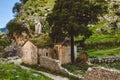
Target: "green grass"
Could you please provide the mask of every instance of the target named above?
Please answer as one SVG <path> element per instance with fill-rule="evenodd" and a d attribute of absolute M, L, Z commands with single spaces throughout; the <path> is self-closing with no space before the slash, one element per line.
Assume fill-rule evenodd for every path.
<path fill-rule="evenodd" d="M 89 38 L 87 39 L 85 43 L 89 44 L 94 43 L 101 43 L 110 42 L 114 42 L 120 40 L 120 30 L 119 30 L 115 32 L 110 34 L 107 34 L 95 33 Z"/>
<path fill-rule="evenodd" d="M 115 69 L 120 70 L 120 62 L 116 62 L 112 63 L 106 63 L 96 64 L 93 65 L 97 66 L 103 66 L 103 67 Z"/>
<path fill-rule="evenodd" d="M 78 79 L 71 76 L 67 74 L 62 73 L 57 71 L 50 70 L 46 68 L 38 66 L 39 65 L 30 65 L 22 63 L 21 65 L 23 65 L 36 70 L 45 72 L 56 75 L 69 78 L 69 80 L 78 80 Z"/>
<path fill-rule="evenodd" d="M 120 62 L 115 62 L 117 63 L 106 63 L 94 64 L 90 65 L 84 64 L 67 64 L 62 66 L 72 73 L 77 75 L 81 75 L 84 76 L 85 75 L 88 68 L 91 67 L 96 67 L 101 66 L 106 68 L 110 68 L 120 70 Z"/>
<path fill-rule="evenodd" d="M 110 47 L 112 48 L 99 49 L 90 49 L 86 50 L 86 51 L 90 57 L 95 57 L 100 58 L 98 57 L 103 57 L 116 56 L 120 56 L 120 47 Z"/>
<path fill-rule="evenodd" d="M 80 65 L 82 64 L 64 64 L 66 65 L 62 65 L 62 66 L 72 73 L 76 75 L 79 75 L 84 76 L 88 68 L 89 67 L 91 66 L 84 64 Z"/>
<path fill-rule="evenodd" d="M 35 73 L 31 71 L 24 70 L 17 66 L 15 66 L 11 64 L 4 64 L 0 65 L 0 80 L 53 80 L 41 74 Z M 36 74 L 37 74 L 37 76 L 33 75 Z"/>
<path fill-rule="evenodd" d="M 93 43 L 101 43 L 110 42 L 117 41 L 119 38 L 120 40 L 119 36 L 115 36 L 115 33 L 114 35 L 104 34 L 93 34 L 90 38 L 86 40 L 86 43 L 90 43 L 88 44 Z"/>
<path fill-rule="evenodd" d="M 109 42 L 113 42 L 119 40 L 120 40 L 120 30 L 110 30 L 109 27 L 106 27 L 107 21 L 102 21 L 100 22 L 94 26 L 93 27 L 89 27 L 89 29 L 93 32 L 92 36 L 89 36 L 91 37 L 87 39 L 86 42 L 87 43 L 99 43 L 103 42 L 101 43 Z M 107 31 L 102 33 L 101 33 L 96 30 L 98 29 L 101 28 L 105 30 Z"/>

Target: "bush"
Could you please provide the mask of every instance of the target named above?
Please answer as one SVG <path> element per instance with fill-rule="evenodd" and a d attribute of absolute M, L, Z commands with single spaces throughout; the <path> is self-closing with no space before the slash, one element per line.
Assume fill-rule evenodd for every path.
<path fill-rule="evenodd" d="M 41 48 L 54 46 L 53 45 L 52 41 L 48 34 L 44 34 L 42 35 L 38 36 L 40 37 L 34 38 L 32 39 L 33 43 L 38 47 Z"/>
<path fill-rule="evenodd" d="M 2 35 L 0 35 L 0 46 L 4 46 L 3 47 L 11 45 L 9 44 L 11 43 L 7 40 L 3 38 L 2 39 Z"/>

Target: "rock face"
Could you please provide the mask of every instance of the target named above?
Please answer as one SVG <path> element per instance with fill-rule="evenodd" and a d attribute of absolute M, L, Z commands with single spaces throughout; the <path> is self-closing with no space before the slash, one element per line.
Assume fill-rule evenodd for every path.
<path fill-rule="evenodd" d="M 101 67 L 96 67 L 92 68 L 89 68 L 86 75 L 85 76 L 84 80 L 120 80 L 120 71 L 109 69 L 108 69 Z"/>
<path fill-rule="evenodd" d="M 37 63 L 38 59 L 37 61 L 38 57 L 37 52 L 37 48 L 34 44 L 29 41 L 27 41 L 24 46 L 23 46 L 21 50 L 22 52 L 22 62 L 28 64 L 37 64 Z"/>

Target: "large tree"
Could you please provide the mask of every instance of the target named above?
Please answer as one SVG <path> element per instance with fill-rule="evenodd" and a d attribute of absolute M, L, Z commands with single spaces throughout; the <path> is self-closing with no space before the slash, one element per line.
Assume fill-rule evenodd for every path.
<path fill-rule="evenodd" d="M 8 34 L 7 34 L 9 38 L 10 39 L 14 39 L 15 41 L 15 37 L 17 37 L 21 36 L 23 32 L 27 33 L 29 37 L 30 36 L 30 32 L 26 26 L 25 28 L 25 25 L 23 23 L 19 22 L 15 19 L 10 20 L 7 24 L 6 27 L 8 30 Z M 14 35 L 15 34 L 17 35 Z"/>
<path fill-rule="evenodd" d="M 80 35 L 84 36 L 84 40 L 90 36 L 91 35 L 91 31 L 89 30 L 87 26 L 90 24 L 94 24 L 98 22 L 99 21 L 98 17 L 101 16 L 103 16 L 103 13 L 107 12 L 107 4 L 106 0 L 56 0 L 56 3 L 53 9 L 52 13 L 49 14 L 47 19 L 51 27 L 51 35 L 50 33 L 51 37 L 55 40 L 53 41 L 59 41 L 62 36 L 65 35 L 71 37 L 71 60 L 73 64 L 74 60 L 74 36 Z"/>

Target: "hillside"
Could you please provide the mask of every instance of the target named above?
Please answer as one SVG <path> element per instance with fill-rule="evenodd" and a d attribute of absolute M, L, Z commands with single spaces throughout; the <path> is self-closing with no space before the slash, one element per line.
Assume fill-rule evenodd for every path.
<path fill-rule="evenodd" d="M 20 10 L 20 15 L 17 17 L 19 21 L 21 21 L 25 23 L 26 23 L 31 27 L 33 27 L 33 28 L 31 28 L 31 29 L 35 30 L 33 29 L 34 27 L 35 22 L 34 24 L 34 20 L 36 17 L 40 17 L 41 19 L 41 21 L 44 25 L 44 19 L 47 15 L 52 9 L 54 5 L 54 0 L 39 0 L 31 1 L 33 0 L 28 0 L 22 7 L 21 12 Z"/>
<path fill-rule="evenodd" d="M 100 50 L 105 48 L 105 49 L 109 51 L 104 51 L 109 53 L 110 52 L 109 48 L 114 50 L 114 48 L 118 47 L 116 52 L 119 52 L 120 40 L 120 11 L 120 5 L 119 1 L 115 0 L 115 1 L 110 0 L 110 3 L 108 0 L 109 5 L 108 14 L 105 15 L 101 17 L 99 17 L 99 22 L 95 24 L 91 24 L 88 26 L 91 31 L 93 32 L 91 36 L 85 40 L 85 44 L 87 52 L 88 52 L 92 53 L 91 50 L 93 51 Z M 22 24 L 21 30 L 20 34 L 13 36 L 17 33 L 14 33 L 12 38 L 14 39 L 15 36 L 15 39 L 19 39 L 20 36 L 21 38 L 22 33 L 25 33 L 24 29 L 22 32 L 23 27 L 27 28 L 28 29 L 28 33 L 26 32 L 28 39 L 34 39 L 34 37 L 38 41 L 35 41 L 37 44 L 40 43 L 39 36 L 37 38 L 34 36 L 35 31 L 35 20 L 38 18 L 42 25 L 42 32 L 44 33 L 48 33 L 48 35 L 51 31 L 50 27 L 49 26 L 47 21 L 46 20 L 47 15 L 50 13 L 51 13 L 55 3 L 55 0 L 27 0 L 27 1 L 24 5 L 23 3 L 20 11 L 15 19 L 15 21 L 21 22 L 19 23 Z M 75 37 L 75 41 L 77 41 L 82 40 L 83 36 L 79 35 L 80 36 Z M 81 46 L 81 44 L 79 43 L 76 44 L 79 46 Z M 100 51 L 101 53 L 103 52 L 101 51 Z M 92 52 L 94 53 L 96 53 L 96 52 Z M 12 29 L 11 27 L 10 29 Z M 63 33 L 65 33 L 64 31 Z M 17 35 L 17 38 L 16 37 Z"/>

